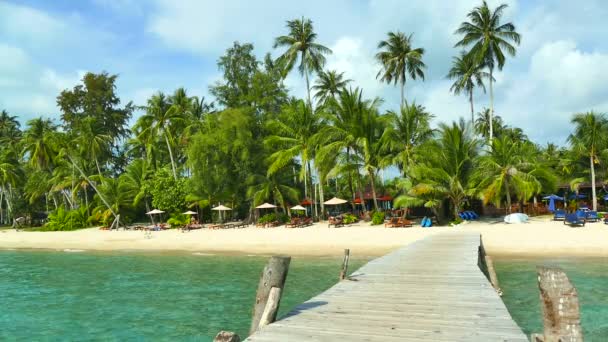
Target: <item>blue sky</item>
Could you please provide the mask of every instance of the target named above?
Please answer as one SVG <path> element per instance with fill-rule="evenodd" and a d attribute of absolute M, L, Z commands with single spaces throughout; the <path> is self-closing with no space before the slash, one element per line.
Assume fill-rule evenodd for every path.
<path fill-rule="evenodd" d="M 452 34 L 468 11 L 481 1 L 368 0 L 246 1 L 149 0 L 37 1 L 0 1 L 0 107 L 19 117 L 22 122 L 37 116 L 59 117 L 54 100 L 61 90 L 75 86 L 85 71 L 119 73 L 118 90 L 122 100 L 143 104 L 148 96 L 159 90 L 170 92 L 177 87 L 185 86 L 191 95 L 207 95 L 208 86 L 220 78 L 215 61 L 234 40 L 254 43 L 259 56 L 271 51 L 274 37 L 285 33 L 285 20 L 305 15 L 313 20 L 320 42 L 334 50 L 326 67 L 345 72 L 366 95 L 384 97 L 386 108 L 397 108 L 398 89 L 378 82 L 375 78 L 378 68 L 373 59 L 376 44 L 390 29 L 414 33 L 414 44 L 426 48 L 425 62 L 428 66 L 426 82 L 410 82 L 405 90 L 407 98 L 425 106 L 437 117 L 436 121 L 450 121 L 469 114 L 467 99 L 449 94 L 450 81 L 445 79 L 452 57 L 459 52 L 452 47 L 458 38 Z M 523 38 L 517 56 L 508 60 L 505 69 L 497 75 L 495 111 L 509 123 L 523 128 L 530 137 L 542 142 L 550 141 L 563 144 L 570 130 L 569 120 L 572 113 L 591 110 L 608 111 L 608 29 L 604 21 L 608 14 L 608 5 L 602 1 L 586 0 L 582 4 L 571 1 L 526 1 L 504 0 L 509 6 L 504 18 L 514 22 Z M 304 95 L 304 83 L 296 73 L 285 81 L 295 95 Z M 474 100 L 477 109 L 488 105 L 488 96 L 478 92 Z M 488 1 L 493 7 L 499 1 Z"/>

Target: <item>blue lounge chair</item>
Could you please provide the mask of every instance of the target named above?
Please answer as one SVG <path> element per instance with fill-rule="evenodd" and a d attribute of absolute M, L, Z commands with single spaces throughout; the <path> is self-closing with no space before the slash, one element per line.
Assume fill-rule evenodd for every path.
<path fill-rule="evenodd" d="M 566 225 L 575 226 L 585 226 L 586 222 L 584 218 L 580 218 L 577 214 L 578 213 L 569 213 L 571 214 L 566 214 L 564 221 L 565 226 Z"/>
<path fill-rule="evenodd" d="M 586 221 L 598 222 L 600 219 L 598 214 L 597 211 L 588 211 L 586 214 L 586 218 L 585 216 Z"/>
<path fill-rule="evenodd" d="M 474 220 L 479 218 L 479 215 L 476 213 L 472 211 L 469 211 L 470 214 Z"/>
<path fill-rule="evenodd" d="M 564 220 L 566 215 L 565 211 L 561 209 L 559 209 L 555 211 L 553 220 Z"/>

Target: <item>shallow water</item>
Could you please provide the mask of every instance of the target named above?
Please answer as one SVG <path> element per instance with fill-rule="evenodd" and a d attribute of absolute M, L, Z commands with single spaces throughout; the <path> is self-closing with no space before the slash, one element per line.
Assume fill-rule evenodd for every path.
<path fill-rule="evenodd" d="M 530 258 L 526 259 L 499 259 L 495 261 L 495 265 L 500 285 L 504 292 L 503 299 L 512 316 L 528 335 L 533 332 L 542 333 L 541 311 L 536 274 L 536 265 L 557 266 L 563 269 L 577 289 L 581 307 L 581 318 L 585 341 L 608 341 L 608 258 L 565 258 L 555 259 Z"/>
<path fill-rule="evenodd" d="M 51 341 L 62 340 L 145 341 L 211 341 L 220 330 L 236 331 L 242 338 L 247 335 L 255 292 L 260 273 L 268 258 L 256 256 L 167 255 L 128 253 L 117 254 L 103 253 L 83 253 L 0 251 L 0 340 L 22 340 Z M 309 258 L 293 257 L 281 306 L 281 314 L 336 283 L 341 263 L 341 258 Z M 354 258 L 351 262 L 351 271 L 359 267 L 366 261 Z"/>

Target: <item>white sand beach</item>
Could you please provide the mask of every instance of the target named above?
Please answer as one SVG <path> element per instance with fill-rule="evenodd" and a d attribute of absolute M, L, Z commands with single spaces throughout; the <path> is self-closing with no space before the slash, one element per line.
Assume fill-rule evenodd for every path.
<path fill-rule="evenodd" d="M 182 251 L 202 253 L 277 254 L 320 256 L 342 255 L 344 248 L 350 248 L 354 254 L 362 256 L 374 256 L 381 255 L 429 235 L 459 230 L 476 231 L 482 234 L 485 247 L 489 254 L 498 256 L 531 255 L 564 256 L 608 256 L 608 226 L 601 223 L 589 223 L 583 228 L 573 228 L 545 218 L 532 218 L 528 224 L 506 224 L 498 222 L 470 222 L 457 227 L 407 228 L 387 228 L 361 223 L 345 227 L 329 228 L 323 222 L 307 228 L 250 228 L 216 230 L 202 229 L 184 233 L 177 230 L 151 232 L 150 237 L 141 231 L 103 231 L 95 228 L 69 232 L 30 232 L 7 230 L 0 232 L 0 249 L 46 249 L 66 251 L 96 250 L 103 251 Z"/>

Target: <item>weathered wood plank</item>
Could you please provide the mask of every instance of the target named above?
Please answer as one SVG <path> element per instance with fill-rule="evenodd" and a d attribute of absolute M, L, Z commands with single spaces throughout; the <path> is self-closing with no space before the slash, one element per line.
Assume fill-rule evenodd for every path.
<path fill-rule="evenodd" d="M 478 266 L 479 234 L 457 232 L 434 235 L 369 262 L 351 275 L 348 280 L 343 281 L 299 306 L 280 320 L 265 327 L 247 339 L 247 341 L 473 341 L 527 341 L 526 337 L 511 317 L 501 299 Z"/>

